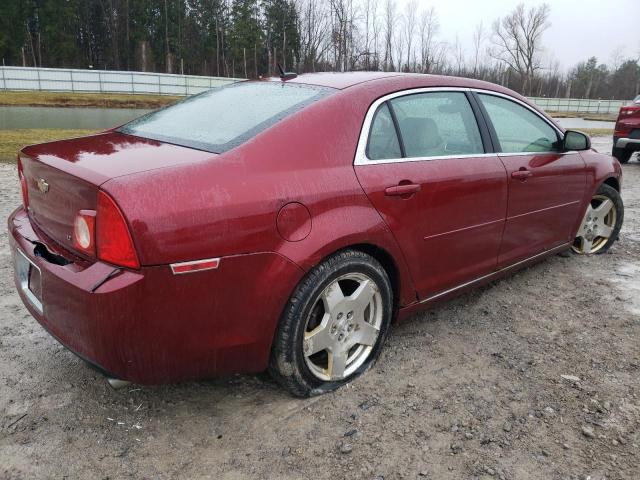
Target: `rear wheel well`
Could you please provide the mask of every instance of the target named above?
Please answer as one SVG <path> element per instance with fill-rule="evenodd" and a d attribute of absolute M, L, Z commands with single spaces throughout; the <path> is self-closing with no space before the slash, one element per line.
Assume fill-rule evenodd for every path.
<path fill-rule="evenodd" d="M 362 243 L 364 244 L 357 244 L 346 247 L 341 250 L 356 250 L 367 254 L 376 259 L 382 266 L 386 272 L 392 285 L 393 297 L 393 306 L 394 316 L 397 311 L 399 305 L 400 287 L 400 277 L 396 263 L 393 257 L 385 250 L 375 245 Z"/>
<path fill-rule="evenodd" d="M 620 191 L 619 182 L 615 177 L 608 177 L 603 183 L 610 186 L 619 192 Z"/>

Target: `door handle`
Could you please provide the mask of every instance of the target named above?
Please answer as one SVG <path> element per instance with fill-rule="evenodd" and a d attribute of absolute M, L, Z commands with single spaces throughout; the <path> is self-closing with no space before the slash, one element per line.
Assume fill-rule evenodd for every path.
<path fill-rule="evenodd" d="M 521 170 L 511 172 L 511 176 L 512 178 L 521 180 L 522 181 L 527 181 L 525 180 L 533 175 L 533 173 L 532 172 L 526 169 L 519 169 Z"/>
<path fill-rule="evenodd" d="M 416 193 L 421 190 L 421 184 L 399 184 L 401 185 L 392 186 L 385 189 L 385 196 L 408 196 Z"/>

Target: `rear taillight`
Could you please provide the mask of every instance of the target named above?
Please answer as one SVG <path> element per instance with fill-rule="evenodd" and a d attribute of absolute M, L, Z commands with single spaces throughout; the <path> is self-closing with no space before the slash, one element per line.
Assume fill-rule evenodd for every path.
<path fill-rule="evenodd" d="M 620 108 L 620 112 L 619 113 L 620 117 L 624 117 L 636 114 L 640 114 L 640 106 L 624 106 Z"/>
<path fill-rule="evenodd" d="M 19 155 L 17 156 L 18 172 L 19 178 L 21 185 L 22 196 L 23 202 L 24 209 L 28 209 L 29 203 L 27 184 L 23 169 L 22 161 Z"/>
<path fill-rule="evenodd" d="M 120 209 L 110 196 L 102 191 L 98 191 L 97 210 L 82 210 L 78 212 L 74 221 L 73 242 L 75 248 L 84 253 L 101 260 L 115 265 L 137 269 L 140 267 L 127 224 Z"/>
<path fill-rule="evenodd" d="M 95 256 L 95 224 L 96 212 L 91 210 L 81 210 L 77 215 L 74 222 L 74 228 L 73 243 L 75 247 L 83 252 Z"/>
<path fill-rule="evenodd" d="M 112 198 L 103 191 L 99 191 L 97 205 L 95 231 L 97 257 L 101 260 L 117 265 L 136 269 L 140 266 L 130 233 L 125 219 L 121 211 Z"/>

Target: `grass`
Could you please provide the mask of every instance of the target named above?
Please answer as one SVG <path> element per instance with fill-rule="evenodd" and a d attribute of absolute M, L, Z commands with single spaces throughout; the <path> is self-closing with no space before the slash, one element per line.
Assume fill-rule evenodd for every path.
<path fill-rule="evenodd" d="M 613 134 L 613 129 L 605 128 L 579 128 L 581 129 L 576 129 L 590 136 L 612 136 Z"/>
<path fill-rule="evenodd" d="M 140 108 L 155 109 L 184 98 L 177 96 L 120 94 L 77 93 L 59 92 L 9 91 L 11 92 L 0 92 L 0 106 L 35 106 L 58 107 L 95 107 L 118 108 Z"/>
<path fill-rule="evenodd" d="M 613 114 L 600 114 L 588 113 L 566 112 L 562 112 L 546 111 L 546 113 L 555 118 L 582 118 L 586 120 L 595 121 L 611 121 L 615 122 L 617 119 L 617 113 Z"/>
<path fill-rule="evenodd" d="M 0 162 L 11 162 L 15 161 L 17 152 L 26 145 L 51 141 L 86 135 L 96 132 L 93 130 L 51 129 L 17 129 L 15 130 L 0 130 Z"/>

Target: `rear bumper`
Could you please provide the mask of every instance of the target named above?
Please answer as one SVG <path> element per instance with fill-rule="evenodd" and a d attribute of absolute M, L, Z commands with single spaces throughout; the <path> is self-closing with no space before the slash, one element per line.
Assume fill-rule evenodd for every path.
<path fill-rule="evenodd" d="M 637 138 L 626 138 L 617 138 L 614 143 L 616 148 L 627 149 L 640 150 L 640 138 L 636 139 Z"/>
<path fill-rule="evenodd" d="M 267 365 L 274 331 L 282 309 L 294 287 L 303 275 L 303 271 L 287 259 L 275 253 L 257 253 L 222 258 L 218 269 L 183 275 L 173 275 L 169 266 L 144 267 L 137 271 L 122 270 L 113 275 L 115 267 L 104 263 L 56 265 L 34 254 L 34 242 L 44 242 L 33 229 L 24 210 L 19 208 L 9 217 L 10 245 L 14 260 L 22 254 L 41 271 L 41 310 L 24 290 L 17 271 L 15 275 L 16 286 L 25 306 L 41 325 L 70 350 L 112 376 L 137 383 L 150 384 L 183 381 L 224 374 L 263 371 Z"/>

